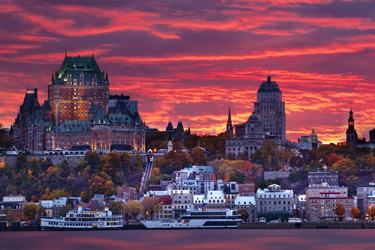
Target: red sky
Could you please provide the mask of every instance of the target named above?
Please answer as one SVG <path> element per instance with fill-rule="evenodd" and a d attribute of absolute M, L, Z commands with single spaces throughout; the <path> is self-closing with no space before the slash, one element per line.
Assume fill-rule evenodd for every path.
<path fill-rule="evenodd" d="M 26 88 L 38 87 L 39 102 L 43 103 L 52 72 L 58 69 L 64 58 L 65 45 L 69 56 L 89 56 L 94 48 L 97 61 L 102 70 L 108 71 L 111 95 L 123 93 L 139 101 L 140 114 L 149 126 L 164 130 L 169 120 L 175 127 L 180 119 L 186 128 L 190 126 L 193 132 L 217 134 L 225 130 L 228 108 L 232 110 L 232 119 L 235 124 L 245 122 L 252 111 L 257 89 L 269 72 L 282 91 L 287 113 L 287 139 L 294 141 L 301 136 L 310 134 L 313 127 L 323 143 L 344 141 L 349 109 L 353 108 L 358 136 L 368 138 L 368 131 L 375 127 L 375 103 L 374 98 L 375 70 L 375 2 L 371 0 L 365 1 L 302 0 L 234 1 L 141 0 L 135 1 L 73 1 L 1 0 L 0 5 L 0 108 L 0 122 L 7 127 L 14 121 L 24 96 Z"/>

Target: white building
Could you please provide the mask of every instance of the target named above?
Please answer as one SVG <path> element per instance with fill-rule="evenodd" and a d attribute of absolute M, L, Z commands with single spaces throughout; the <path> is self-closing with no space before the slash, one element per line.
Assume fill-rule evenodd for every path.
<path fill-rule="evenodd" d="M 14 203 L 25 203 L 26 201 L 25 196 L 4 196 L 3 198 L 3 202 Z"/>
<path fill-rule="evenodd" d="M 268 186 L 268 189 L 258 189 L 256 195 L 258 203 L 258 212 L 273 212 L 277 211 L 290 212 L 294 209 L 294 197 L 293 190 L 281 190 L 280 186 L 276 184 L 271 184 L 273 185 Z"/>

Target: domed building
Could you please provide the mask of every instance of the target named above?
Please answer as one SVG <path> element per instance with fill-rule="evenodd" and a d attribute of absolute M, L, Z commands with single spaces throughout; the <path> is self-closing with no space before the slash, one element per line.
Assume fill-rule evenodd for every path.
<path fill-rule="evenodd" d="M 249 117 L 247 121 L 243 124 L 244 130 L 244 134 L 234 139 L 226 140 L 226 155 L 229 156 L 234 156 L 234 157 L 238 155 L 238 153 L 243 153 L 248 155 L 248 157 L 258 149 L 260 148 L 265 140 L 273 140 L 269 135 L 264 129 L 263 124 L 259 116 L 253 112 Z"/>
<path fill-rule="evenodd" d="M 311 150 L 318 147 L 323 144 L 318 139 L 318 135 L 316 134 L 314 128 L 309 136 L 300 136 L 302 137 L 298 139 L 298 143 L 296 143 L 296 146 L 300 149 Z"/>
<path fill-rule="evenodd" d="M 235 125 L 232 127 L 232 122 L 229 111 L 227 126 L 227 131 L 233 133 L 233 128 L 234 126 L 236 139 L 231 136 L 231 139 L 226 141 L 226 155 L 228 156 L 232 155 L 237 156 L 238 153 L 244 153 L 249 156 L 262 146 L 263 142 L 266 140 L 271 140 L 281 147 L 286 144 L 286 125 L 285 104 L 282 100 L 282 93 L 278 85 L 275 81 L 271 81 L 271 77 L 267 76 L 267 81 L 262 82 L 257 92 L 257 102 L 254 102 L 254 111 L 245 123 Z"/>

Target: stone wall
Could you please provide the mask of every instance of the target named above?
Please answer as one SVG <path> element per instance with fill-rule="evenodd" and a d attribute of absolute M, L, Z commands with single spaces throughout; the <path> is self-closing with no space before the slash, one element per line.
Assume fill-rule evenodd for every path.
<path fill-rule="evenodd" d="M 291 172 L 292 171 L 264 171 L 264 180 L 269 180 L 269 179 L 273 180 L 279 178 L 285 178 L 289 177 L 289 176 Z"/>

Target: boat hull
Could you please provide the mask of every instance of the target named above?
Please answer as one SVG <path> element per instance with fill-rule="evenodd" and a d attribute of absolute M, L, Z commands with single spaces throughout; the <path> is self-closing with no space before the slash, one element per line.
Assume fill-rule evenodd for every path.
<path fill-rule="evenodd" d="M 142 224 L 148 229 L 183 229 L 214 228 L 237 228 L 239 223 L 242 221 L 230 220 L 226 221 L 204 220 L 200 220 L 180 221 L 174 220 L 172 221 L 141 221 Z"/>

